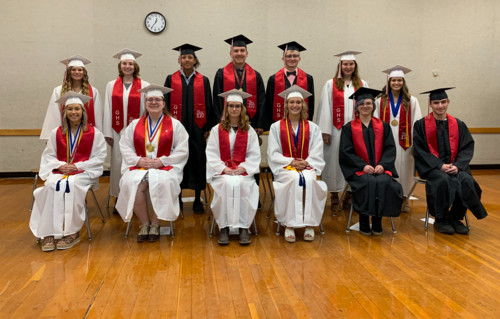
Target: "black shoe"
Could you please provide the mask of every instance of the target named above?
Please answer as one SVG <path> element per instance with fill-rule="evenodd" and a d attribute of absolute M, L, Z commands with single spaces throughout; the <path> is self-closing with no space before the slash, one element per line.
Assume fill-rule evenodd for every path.
<path fill-rule="evenodd" d="M 229 243 L 229 227 L 226 227 L 221 229 L 220 228 L 218 242 L 221 246 L 230 244 Z"/>
<path fill-rule="evenodd" d="M 141 225 L 140 230 L 137 236 L 137 242 L 140 243 L 141 243 L 148 240 L 149 238 L 149 225 Z"/>
<path fill-rule="evenodd" d="M 457 234 L 468 234 L 469 230 L 468 229 L 460 220 L 456 219 L 450 218 L 449 222 L 452 227 Z"/>
<path fill-rule="evenodd" d="M 454 228 L 452 226 L 447 219 L 436 219 L 434 225 L 434 227 L 438 232 L 446 234 L 454 234 L 455 232 Z"/>
<path fill-rule="evenodd" d="M 371 230 L 369 222 L 369 217 L 368 215 L 360 214 L 359 219 L 359 223 L 360 233 L 366 236 L 370 236 L 371 234 Z"/>
<path fill-rule="evenodd" d="M 116 208 L 116 206 L 114 206 L 113 210 L 113 214 L 117 214 L 118 216 L 119 213 Z"/>
<path fill-rule="evenodd" d="M 158 241 L 160 237 L 160 232 L 159 234 L 160 228 L 160 226 L 158 225 L 150 225 L 148 234 L 148 238 L 149 242 L 154 242 Z"/>
<path fill-rule="evenodd" d="M 200 200 L 193 202 L 193 210 L 195 214 L 203 214 L 204 212 L 204 207 Z"/>
<path fill-rule="evenodd" d="M 382 217 L 380 217 L 372 216 L 372 233 L 375 235 L 381 235 L 382 233 Z"/>
<path fill-rule="evenodd" d="M 240 228 L 239 231 L 239 244 L 242 245 L 247 245 L 251 243 L 249 232 L 249 230 L 248 229 Z"/>
<path fill-rule="evenodd" d="M 262 205 L 261 207 L 261 203 L 259 199 L 258 205 L 258 209 L 261 209 Z"/>

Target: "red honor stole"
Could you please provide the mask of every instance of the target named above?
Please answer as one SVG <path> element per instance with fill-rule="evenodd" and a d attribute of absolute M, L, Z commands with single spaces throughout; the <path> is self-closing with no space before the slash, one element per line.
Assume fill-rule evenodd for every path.
<path fill-rule="evenodd" d="M 405 150 L 410 147 L 412 143 L 411 132 L 411 104 L 408 108 L 408 114 L 406 111 L 402 101 L 402 104 L 399 109 L 400 116 L 399 117 L 399 127 L 398 125 L 399 136 L 398 137 L 400 146 Z M 381 120 L 387 123 L 390 123 L 391 113 L 391 109 L 389 99 L 387 96 L 387 102 L 384 106 L 384 99 L 381 98 L 380 100 Z"/>
<path fill-rule="evenodd" d="M 87 118 L 87 123 L 91 126 L 95 126 L 95 122 L 94 105 L 94 99 L 92 86 L 89 84 L 88 86 L 89 92 L 88 96 L 92 98 L 88 103 L 84 106 L 86 110 L 88 119 Z M 65 108 L 65 104 L 61 104 L 61 117 L 63 114 L 63 112 Z"/>
<path fill-rule="evenodd" d="M 246 63 L 244 67 L 244 72 L 246 92 L 252 95 L 252 96 L 246 99 L 246 104 L 247 112 L 250 118 L 254 117 L 257 111 L 257 79 L 255 70 Z M 224 67 L 223 72 L 223 91 L 225 92 L 236 88 L 235 80 L 236 74 L 233 63 L 232 62 Z M 243 82 L 241 82 L 239 89 L 242 89 L 243 85 Z"/>
<path fill-rule="evenodd" d="M 169 156 L 171 151 L 173 140 L 173 130 L 172 119 L 170 116 L 164 115 L 163 118 L 162 123 L 160 123 L 161 127 L 159 128 L 160 132 L 158 132 L 159 136 L 158 141 L 157 158 L 164 156 Z M 134 131 L 134 147 L 137 155 L 141 157 L 147 157 L 146 148 L 146 141 L 148 137 L 145 131 L 149 129 L 146 125 L 146 120 L 147 116 L 142 116 L 138 121 Z M 173 166 L 164 166 L 159 169 L 169 171 Z M 128 168 L 130 170 L 139 169 L 143 169 L 136 166 Z"/>
<path fill-rule="evenodd" d="M 344 100 L 344 91 L 342 90 L 337 89 L 336 85 L 335 84 L 337 79 L 333 79 L 332 88 L 332 95 L 333 117 L 333 125 L 338 129 L 336 130 L 340 130 L 344 124 L 344 118 L 345 120 L 344 113 L 345 109 Z M 352 102 L 355 104 L 355 101 Z M 356 87 L 355 90 L 356 92 Z"/>
<path fill-rule="evenodd" d="M 122 77 L 118 77 L 115 82 L 113 89 L 112 96 L 112 127 L 115 132 L 119 134 L 121 130 L 133 120 L 140 117 L 140 110 L 141 92 L 137 91 L 141 89 L 141 80 L 138 78 L 134 78 L 130 92 L 128 97 L 127 118 L 127 122 L 125 126 L 123 110 L 123 81 Z"/>
<path fill-rule="evenodd" d="M 439 159 L 439 154 L 437 138 L 437 130 L 436 121 L 434 117 L 432 112 L 427 116 L 425 118 L 425 129 L 427 142 L 430 152 Z M 459 132 L 457 120 L 449 114 L 447 114 L 449 136 L 449 140 L 451 152 L 451 163 L 453 163 L 456 157 L 458 152 L 459 140 Z"/>
<path fill-rule="evenodd" d="M 301 120 L 301 129 L 297 132 L 298 136 L 298 143 L 296 147 L 293 142 L 294 138 L 294 134 L 292 126 L 287 118 L 280 121 L 280 137 L 282 148 L 282 152 L 285 157 L 292 157 L 295 159 L 304 159 L 308 158 L 309 142 L 310 134 L 309 125 L 309 121 L 305 120 Z"/>
<path fill-rule="evenodd" d="M 197 71 L 193 80 L 194 116 L 194 120 L 197 126 L 201 129 L 206 123 L 206 112 L 205 97 L 203 76 Z M 171 87 L 173 90 L 170 94 L 170 110 L 173 117 L 182 122 L 182 111 L 183 87 L 181 73 L 182 72 L 178 71 L 171 76 Z"/>
<path fill-rule="evenodd" d="M 284 116 L 284 99 L 277 94 L 285 90 L 285 74 L 284 69 L 280 69 L 275 75 L 274 97 L 273 100 L 273 121 L 281 120 Z M 296 82 L 298 86 L 306 90 L 308 90 L 307 76 L 305 72 L 298 68 L 297 69 Z M 306 102 L 309 99 L 305 99 Z M 289 83 L 292 85 L 294 83 Z"/>
<path fill-rule="evenodd" d="M 83 131 L 83 127 L 82 126 L 81 136 L 78 143 L 75 147 L 76 147 L 75 154 L 71 163 L 83 162 L 89 160 L 91 153 L 93 145 L 94 137 L 95 132 L 93 126 L 87 126 L 87 131 Z M 57 160 L 69 163 L 69 147 L 67 139 L 67 134 L 69 133 L 63 134 L 62 131 L 62 126 L 60 126 L 57 131 L 56 136 Z M 73 175 L 78 174 L 84 171 L 78 171 L 66 175 Z M 56 169 L 52 171 L 54 173 L 63 174 Z"/>
<path fill-rule="evenodd" d="M 233 156 L 231 159 L 231 152 L 230 145 L 229 132 L 223 129 L 221 125 L 219 125 L 218 133 L 219 135 L 219 144 L 220 158 L 228 168 L 234 169 L 238 168 L 240 163 L 245 162 L 246 156 L 248 137 L 248 131 L 243 132 L 238 128 L 232 154 Z M 243 174 L 247 176 L 247 173 Z"/>
<path fill-rule="evenodd" d="M 356 155 L 363 159 L 369 166 L 370 163 L 364 138 L 362 124 L 360 118 L 357 118 L 351 121 L 352 140 L 353 142 Z M 383 149 L 383 143 L 384 130 L 383 123 L 380 119 L 376 118 L 372 118 L 372 125 L 375 137 L 374 145 L 375 157 L 375 165 L 377 165 L 382 155 Z M 355 173 L 359 176 L 365 174 L 362 170 Z M 392 172 L 388 171 L 383 172 L 391 176 L 392 176 Z"/>

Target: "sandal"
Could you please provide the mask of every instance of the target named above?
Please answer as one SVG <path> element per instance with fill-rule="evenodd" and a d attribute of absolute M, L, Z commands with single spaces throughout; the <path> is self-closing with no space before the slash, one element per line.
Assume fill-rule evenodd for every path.
<path fill-rule="evenodd" d="M 137 236 L 137 242 L 140 243 L 149 240 L 149 225 L 144 224 L 140 226 L 140 230 Z"/>
<path fill-rule="evenodd" d="M 295 233 L 293 228 L 287 228 L 286 227 L 284 236 L 286 241 L 290 243 L 293 243 L 297 240 L 296 239 Z"/>
<path fill-rule="evenodd" d="M 304 241 L 306 241 L 310 242 L 314 240 L 315 236 L 314 228 L 311 227 L 310 229 L 309 227 L 305 229 L 304 236 Z"/>
<path fill-rule="evenodd" d="M 158 225 L 150 225 L 149 229 L 148 238 L 149 242 L 155 242 L 159 240 L 160 236 L 159 232 L 160 228 L 160 226 Z"/>
<path fill-rule="evenodd" d="M 41 247 L 42 251 L 47 252 L 56 250 L 55 249 L 55 241 L 53 236 L 44 237 L 41 243 Z"/>
<path fill-rule="evenodd" d="M 80 240 L 79 233 L 76 233 L 76 234 L 65 236 L 57 242 L 57 249 L 59 250 L 63 250 L 68 249 L 80 242 Z M 72 236 L 76 235 L 75 236 L 75 237 Z"/>

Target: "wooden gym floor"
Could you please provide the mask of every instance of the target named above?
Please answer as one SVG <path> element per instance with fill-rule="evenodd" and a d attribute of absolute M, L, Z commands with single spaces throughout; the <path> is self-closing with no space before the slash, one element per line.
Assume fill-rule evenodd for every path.
<path fill-rule="evenodd" d="M 383 236 L 364 237 L 355 231 L 345 234 L 348 211 L 344 211 L 338 216 L 332 216 L 328 203 L 323 218 L 325 235 L 316 234 L 316 240 L 310 244 L 301 240 L 302 230 L 297 231 L 298 243 L 289 244 L 275 234 L 275 223 L 265 215 L 271 203 L 262 186 L 263 209 L 257 212 L 258 236 L 252 236 L 252 243 L 245 247 L 238 245 L 236 236 L 227 247 L 219 247 L 216 236 L 209 238 L 208 208 L 204 215 L 193 215 L 191 203 L 184 203 L 185 219 L 174 221 L 175 237 L 162 236 L 159 242 L 137 244 L 136 239 L 138 224 L 134 224 L 128 239 L 124 238 L 126 226 L 118 215 L 111 215 L 103 225 L 93 201 L 89 196 L 89 211 L 93 240 L 89 243 L 84 225 L 81 233 L 82 241 L 70 250 L 45 253 L 41 251 L 28 227 L 32 179 L 0 179 L 0 198 L 2 217 L 0 225 L 0 318 L 294 318 L 500 318 L 500 186 L 500 171 L 488 170 L 473 172 L 483 191 L 483 203 L 490 215 L 479 222 L 469 213 L 471 231 L 469 235 L 444 235 L 435 233 L 432 226 L 424 232 L 425 200 L 423 185 L 417 186 L 411 212 L 395 219 L 397 234 L 392 234 L 389 220 L 384 220 Z M 105 209 L 109 178 L 101 178 L 101 187 L 96 193 L 100 206 Z M 194 196 L 192 192 L 185 191 L 184 197 Z"/>

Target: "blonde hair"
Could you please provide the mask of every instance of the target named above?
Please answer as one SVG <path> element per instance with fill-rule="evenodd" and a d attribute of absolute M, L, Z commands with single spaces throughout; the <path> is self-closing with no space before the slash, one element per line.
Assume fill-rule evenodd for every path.
<path fill-rule="evenodd" d="M 164 106 L 162 110 L 164 115 L 170 115 L 170 113 L 166 105 L 166 101 L 164 97 L 163 96 L 161 97 L 164 104 Z M 145 117 L 149 115 L 149 114 L 146 107 L 144 109 L 144 115 Z M 147 103 L 146 101 L 145 103 Z M 146 99 L 147 101 L 147 98 Z"/>
<path fill-rule="evenodd" d="M 307 120 L 308 118 L 308 109 L 307 104 L 303 98 L 302 101 L 302 107 L 300 115 L 300 119 L 303 120 Z M 289 117 L 288 100 L 286 100 L 285 103 L 284 108 L 285 118 L 287 118 Z"/>
<path fill-rule="evenodd" d="M 356 90 L 363 86 L 358 70 L 358 65 L 356 61 L 354 61 L 355 65 L 355 68 L 353 73 L 351 77 L 351 80 Z M 338 90 L 344 91 L 343 90 L 344 86 L 344 81 L 343 77 L 339 78 L 338 79 L 339 69 L 341 69 L 341 65 L 342 61 L 339 62 L 340 67 L 337 67 L 337 70 L 334 77 L 334 84 Z"/>
<path fill-rule="evenodd" d="M 80 106 L 82 110 L 82 115 L 81 120 L 82 128 L 83 132 L 88 130 L 87 125 L 88 117 L 86 109 L 84 106 L 78 103 L 74 103 Z M 69 120 L 67 117 L 67 105 L 64 109 L 63 113 L 62 126 L 62 134 L 66 134 L 70 125 Z M 73 104 L 68 104 L 71 105 Z"/>
<path fill-rule="evenodd" d="M 241 102 L 241 111 L 238 126 L 240 130 L 244 132 L 249 130 L 250 126 L 249 117 L 247 116 L 246 107 Z M 227 101 L 226 104 L 225 108 L 226 108 L 224 119 L 223 118 L 220 125 L 222 129 L 229 132 L 231 128 L 230 122 L 229 119 L 229 112 L 227 111 L 228 103 Z"/>
<path fill-rule="evenodd" d="M 65 81 L 62 86 L 60 95 L 62 96 L 66 93 L 72 90 L 72 82 L 73 80 L 71 76 L 71 71 L 73 67 L 74 66 L 70 66 L 66 71 Z M 89 88 L 90 84 L 89 83 L 87 71 L 85 67 L 83 67 L 83 75 L 84 73 L 82 80 L 82 94 L 85 95 L 89 96 Z"/>
<path fill-rule="evenodd" d="M 137 64 L 135 60 L 133 60 L 134 69 L 133 76 L 135 78 L 139 77 L 140 75 L 140 68 L 138 64 Z M 118 68 L 119 76 L 123 78 L 124 74 L 122 70 L 121 69 L 121 62 L 123 61 L 119 61 L 118 66 Z"/>

